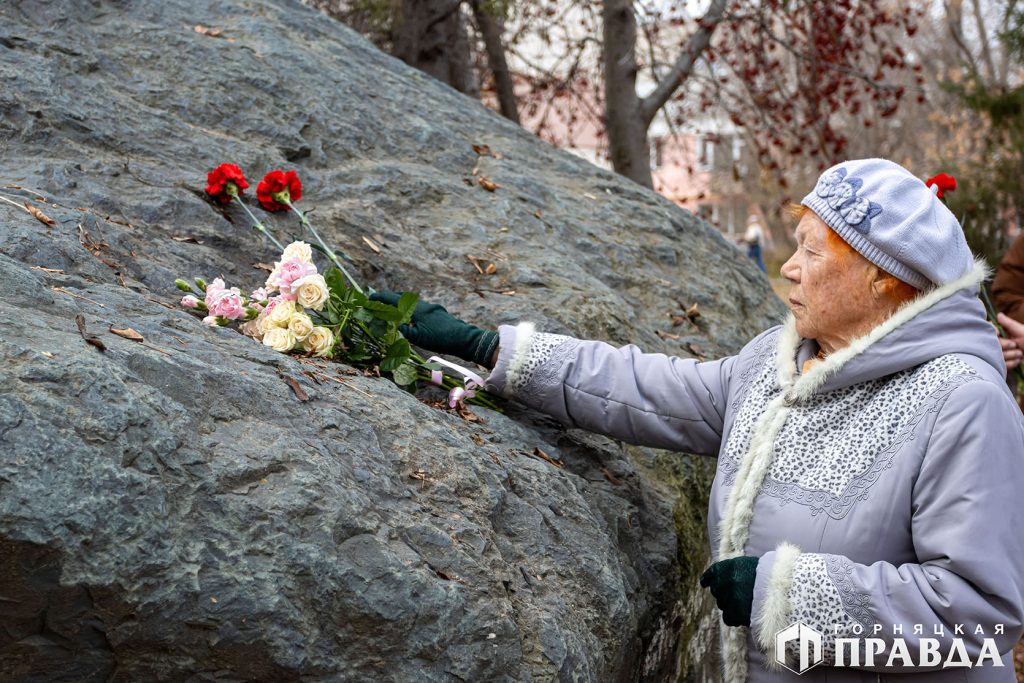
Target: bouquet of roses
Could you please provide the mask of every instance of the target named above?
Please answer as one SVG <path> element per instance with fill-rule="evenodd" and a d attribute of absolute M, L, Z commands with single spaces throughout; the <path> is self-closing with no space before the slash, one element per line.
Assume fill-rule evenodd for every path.
<path fill-rule="evenodd" d="M 295 172 L 270 171 L 257 186 L 257 198 L 264 209 L 272 212 L 290 210 L 296 214 L 318 244 L 294 241 L 284 247 L 242 201 L 242 193 L 249 187 L 240 168 L 232 164 L 222 164 L 208 174 L 207 194 L 224 206 L 235 200 L 249 216 L 256 230 L 270 239 L 281 253 L 265 283 L 245 296 L 237 286 L 228 288 L 220 277 L 208 283 L 201 278 L 177 279 L 175 285 L 185 293 L 180 305 L 204 315 L 203 323 L 219 327 L 235 325 L 243 333 L 282 353 L 296 353 L 336 359 L 357 367 L 377 367 L 381 373 L 389 374 L 398 385 L 413 390 L 420 379 L 449 389 L 448 405 L 454 408 L 467 401 L 495 408 L 493 401 L 482 391 L 483 380 L 472 371 L 434 356 L 425 360 L 414 352 L 399 328 L 410 323 L 419 297 L 412 293 L 404 293 L 395 305 L 372 300 L 343 266 L 337 252 L 326 246 L 307 217 L 292 204 L 301 197 L 301 184 Z M 314 261 L 314 248 L 324 254 L 334 265 L 321 274 Z M 442 365 L 460 373 L 462 384 L 442 372 Z"/>

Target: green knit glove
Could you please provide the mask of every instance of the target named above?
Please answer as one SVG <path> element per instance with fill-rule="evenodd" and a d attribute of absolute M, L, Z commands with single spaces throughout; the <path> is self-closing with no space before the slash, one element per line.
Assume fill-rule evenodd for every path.
<path fill-rule="evenodd" d="M 415 307 L 410 325 L 403 325 L 399 328 L 402 333 L 412 344 L 431 351 L 453 355 L 465 360 L 473 362 L 488 368 L 492 367 L 491 360 L 500 340 L 497 332 L 485 330 L 466 323 L 454 317 L 442 306 L 419 301 Z M 395 306 L 402 294 L 388 291 L 376 291 L 368 298 Z"/>
<path fill-rule="evenodd" d="M 750 626 L 756 569 L 760 558 L 751 556 L 742 556 L 713 563 L 700 577 L 700 586 L 710 589 L 723 615 L 723 622 L 729 626 Z"/>

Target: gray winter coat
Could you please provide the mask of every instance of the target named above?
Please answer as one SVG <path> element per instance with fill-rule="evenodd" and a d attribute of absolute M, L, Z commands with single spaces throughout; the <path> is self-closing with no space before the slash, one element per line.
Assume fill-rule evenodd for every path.
<path fill-rule="evenodd" d="M 711 362 L 641 353 L 638 349 L 535 332 L 530 323 L 500 328 L 500 354 L 488 386 L 575 426 L 638 444 L 719 457 L 708 518 L 714 560 L 741 555 L 759 556 L 751 629 L 722 627 L 726 682 L 808 681 L 838 683 L 867 681 L 1014 682 L 1012 650 L 1024 627 L 1024 419 L 1005 385 L 1001 349 L 975 292 L 986 272 L 979 263 L 969 275 L 918 297 L 868 334 L 800 374 L 804 361 L 818 353 L 817 343 L 797 337 L 793 317 L 753 339 L 738 355 Z M 821 634 L 821 663 L 800 676 L 775 664 L 776 633 L 798 621 Z M 876 642 L 857 641 L 858 666 L 851 666 L 854 647 L 841 638 L 878 638 Z M 805 640 L 810 664 L 816 661 L 813 638 Z M 795 641 L 782 645 L 791 658 L 800 654 Z M 971 667 L 943 667 L 942 663 L 969 662 Z"/>

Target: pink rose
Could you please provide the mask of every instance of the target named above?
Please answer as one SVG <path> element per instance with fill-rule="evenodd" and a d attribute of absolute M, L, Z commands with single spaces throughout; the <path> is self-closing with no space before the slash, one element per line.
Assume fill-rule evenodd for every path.
<path fill-rule="evenodd" d="M 181 300 L 181 306 L 192 309 L 196 308 L 198 304 L 198 300 L 195 296 L 191 295 L 184 295 Z"/>
<path fill-rule="evenodd" d="M 317 270 L 314 264 L 304 262 L 296 258 L 279 263 L 267 281 L 267 285 L 279 289 L 282 297 L 288 300 L 295 300 L 296 294 L 292 289 L 292 283 L 308 275 L 316 274 Z"/>
<path fill-rule="evenodd" d="M 212 315 L 208 315 L 202 320 L 203 324 L 213 327 L 219 326 L 219 324 L 216 316 Z"/>
<path fill-rule="evenodd" d="M 208 305 L 209 303 L 209 298 L 224 290 L 225 288 L 225 283 L 221 278 L 217 278 L 208 284 L 205 291 Z"/>
<path fill-rule="evenodd" d="M 208 309 L 212 310 L 214 302 L 225 289 L 225 283 L 221 278 L 217 278 L 208 284 L 205 293 L 204 303 L 207 305 Z"/>
<path fill-rule="evenodd" d="M 266 306 L 263 310 L 264 315 L 269 315 L 280 302 L 284 300 L 281 297 L 277 296 L 269 299 Z"/>
<path fill-rule="evenodd" d="M 249 299 L 249 306 L 257 311 L 262 311 L 264 308 L 262 302 L 268 299 L 269 293 L 266 288 L 260 288 L 251 292 Z"/>
<path fill-rule="evenodd" d="M 218 316 L 231 320 L 235 320 L 246 317 L 245 306 L 240 291 L 236 286 L 230 289 L 218 292 L 211 298 L 208 292 L 207 299 L 207 304 L 211 315 Z"/>

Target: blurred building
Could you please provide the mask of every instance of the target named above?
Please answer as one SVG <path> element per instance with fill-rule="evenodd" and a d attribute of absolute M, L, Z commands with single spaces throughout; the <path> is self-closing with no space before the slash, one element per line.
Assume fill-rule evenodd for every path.
<path fill-rule="evenodd" d="M 658 115 L 649 130 L 650 160 L 654 189 L 680 206 L 696 214 L 723 232 L 727 239 L 735 242 L 744 236 L 752 216 L 758 217 L 768 248 L 772 243 L 772 237 L 761 207 L 743 192 L 743 180 L 753 167 L 741 133 L 728 119 L 712 117 L 690 118 L 684 126 L 670 130 L 665 116 Z M 532 101 L 523 96 L 520 114 L 523 126 L 554 145 L 611 171 L 606 138 L 600 123 L 602 107 L 600 99 L 587 83 L 578 83 L 576 88 L 554 93 L 542 93 Z"/>

